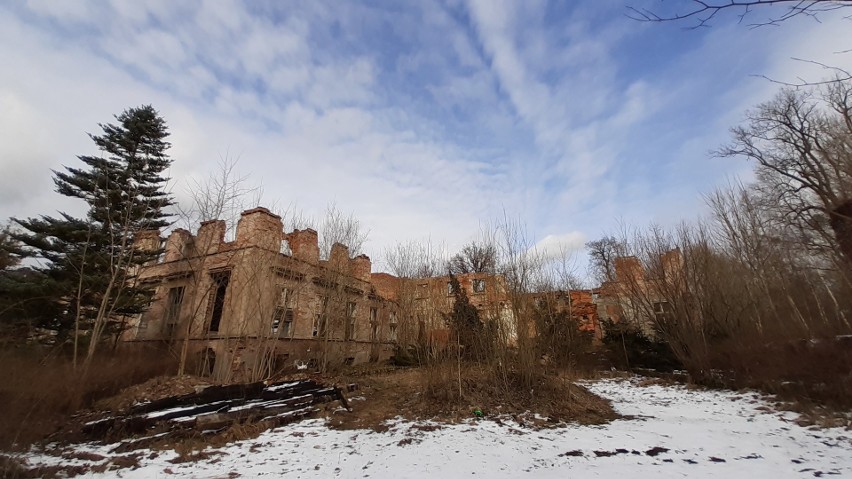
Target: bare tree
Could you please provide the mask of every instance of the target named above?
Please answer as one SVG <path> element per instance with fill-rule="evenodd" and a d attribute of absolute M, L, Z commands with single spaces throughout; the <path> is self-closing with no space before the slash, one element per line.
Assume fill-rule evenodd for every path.
<path fill-rule="evenodd" d="M 476 241 L 472 241 L 463 247 L 461 251 L 448 260 L 448 269 L 453 274 L 480 273 L 492 273 L 496 271 L 497 250 L 495 245 Z"/>
<path fill-rule="evenodd" d="M 322 258 L 328 258 L 335 243 L 339 243 L 347 247 L 352 257 L 362 254 L 364 245 L 369 235 L 369 230 L 365 230 L 352 212 L 346 213 L 340 210 L 335 203 L 330 203 L 327 207 L 319 231 L 320 253 Z"/>
<path fill-rule="evenodd" d="M 732 12 L 736 15 L 738 23 L 744 23 L 755 14 L 756 10 L 766 11 L 769 15 L 763 19 L 748 23 L 749 27 L 754 28 L 765 26 L 778 26 L 787 21 L 797 17 L 808 17 L 819 22 L 820 16 L 835 11 L 852 7 L 852 0 L 720 0 L 716 1 L 700 0 L 693 0 L 689 2 L 680 2 L 672 13 L 641 7 L 628 6 L 628 17 L 638 21 L 649 22 L 692 22 L 688 29 L 707 27 L 724 12 Z M 793 58 L 794 61 L 820 66 L 834 77 L 820 81 L 806 80 L 800 77 L 793 82 L 761 76 L 772 82 L 792 87 L 804 87 L 835 83 L 852 80 L 852 72 L 842 68 L 807 59 Z M 849 54 L 852 49 L 832 52 L 838 54 Z M 848 20 L 850 16 L 843 17 Z"/>
<path fill-rule="evenodd" d="M 852 263 L 852 139 L 852 81 L 838 81 L 820 89 L 802 90 L 785 89 L 771 101 L 762 104 L 747 114 L 747 124 L 733 129 L 734 142 L 716 152 L 720 156 L 743 157 L 756 163 L 757 187 L 767 204 L 776 205 L 780 214 L 789 224 L 797 226 L 804 238 L 813 235 L 816 247 L 819 241 L 832 247 Z"/>
<path fill-rule="evenodd" d="M 430 238 L 424 241 L 411 241 L 397 244 L 385 250 L 384 257 L 385 264 L 394 275 L 401 278 L 427 278 L 443 274 L 445 269 L 445 248 L 443 244 L 433 244 Z"/>
<path fill-rule="evenodd" d="M 220 157 L 214 170 L 202 179 L 191 178 L 187 181 L 186 190 L 188 201 L 177 205 L 179 224 L 186 229 L 190 230 L 203 221 L 219 220 L 227 221 L 226 238 L 232 238 L 241 212 L 261 204 L 264 192 L 261 185 L 251 185 L 249 175 L 244 175 L 238 172 L 239 158 L 226 155 Z"/>
<path fill-rule="evenodd" d="M 394 289 L 391 293 L 398 306 L 398 327 L 397 342 L 399 346 L 398 359 L 416 360 L 420 364 L 433 362 L 439 352 L 430 341 L 429 332 L 441 328 L 443 321 L 441 311 L 447 300 L 446 284 L 433 278 L 444 276 L 446 272 L 446 256 L 444 244 L 435 244 L 429 239 L 423 241 L 411 241 L 395 245 L 385 250 L 384 261 L 390 271 L 399 278 Z"/>
<path fill-rule="evenodd" d="M 596 280 L 600 283 L 615 280 L 615 259 L 620 256 L 623 256 L 623 245 L 613 236 L 606 236 L 600 239 L 588 242 L 585 245 L 589 254 L 591 270 L 594 275 Z"/>
<path fill-rule="evenodd" d="M 819 14 L 834 11 L 852 6 L 852 1 L 848 0 L 729 0 L 719 1 L 693 0 L 680 3 L 687 6 L 678 9 L 671 13 L 663 13 L 656 10 L 628 6 L 628 17 L 638 21 L 657 22 L 692 21 L 696 22 L 689 28 L 696 28 L 709 26 L 710 22 L 724 11 L 734 11 L 741 23 L 757 9 L 764 8 L 770 11 L 770 15 L 764 20 L 748 24 L 753 27 L 779 24 L 796 17 L 805 16 L 817 19 Z"/>

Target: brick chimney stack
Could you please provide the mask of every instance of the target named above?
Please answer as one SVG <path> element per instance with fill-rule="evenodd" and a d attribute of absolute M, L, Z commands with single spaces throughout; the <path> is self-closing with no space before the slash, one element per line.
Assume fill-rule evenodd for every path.
<path fill-rule="evenodd" d="M 329 266 L 338 272 L 346 274 L 349 272 L 349 251 L 348 247 L 340 243 L 337 242 L 332 245 L 328 260 Z"/>
<path fill-rule="evenodd" d="M 188 246 L 192 241 L 192 236 L 190 232 L 184 229 L 179 228 L 172 231 L 166 242 L 163 262 L 175 261 L 184 259 L 189 255 Z"/>
<path fill-rule="evenodd" d="M 288 241 L 293 257 L 311 264 L 319 264 L 319 256 L 318 235 L 316 231 L 310 228 L 303 230 L 295 230 L 284 237 Z"/>
<path fill-rule="evenodd" d="M 371 261 L 369 256 L 361 254 L 350 261 L 351 271 L 352 276 L 362 281 L 369 282 L 371 281 Z"/>
<path fill-rule="evenodd" d="M 224 242 L 226 228 L 226 224 L 224 220 L 210 220 L 201 223 L 196 238 L 196 252 L 200 255 L 206 255 L 218 252 L 220 244 Z"/>
<path fill-rule="evenodd" d="M 239 246 L 253 246 L 277 252 L 280 252 L 282 238 L 283 224 L 280 216 L 274 214 L 267 209 L 262 207 L 258 207 L 242 212 L 237 227 L 237 231 L 236 240 Z"/>
<path fill-rule="evenodd" d="M 615 259 L 615 269 L 616 281 L 623 282 L 640 280 L 644 278 L 644 271 L 641 263 L 638 258 L 632 256 L 627 257 L 620 257 Z"/>

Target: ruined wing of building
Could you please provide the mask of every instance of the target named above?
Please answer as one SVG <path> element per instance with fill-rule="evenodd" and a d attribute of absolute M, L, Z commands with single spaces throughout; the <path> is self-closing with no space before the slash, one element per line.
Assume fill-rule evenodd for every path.
<path fill-rule="evenodd" d="M 285 232 L 281 218 L 264 208 L 255 208 L 241 213 L 234 241 L 225 242 L 226 222 L 218 220 L 203 222 L 195 235 L 183 229 L 176 229 L 163 241 L 157 232 L 145 232 L 137 241 L 138 247 L 158 249 L 164 241 L 163 255 L 140 271 L 140 279 L 155 288 L 156 293 L 147 311 L 134 319 L 123 337 L 126 345 L 168 347 L 199 364 L 201 371 L 224 380 L 261 379 L 288 365 L 303 367 L 321 360 L 336 364 L 351 364 L 385 360 L 392 356 L 397 327 L 395 303 L 379 295 L 371 281 L 371 259 L 364 254 L 350 259 L 347 247 L 334 244 L 328 259 L 320 259 L 317 231 L 309 229 Z"/>
<path fill-rule="evenodd" d="M 422 278 L 401 278 L 385 273 L 372 273 L 370 257 L 362 255 L 351 258 L 345 245 L 334 244 L 328 258 L 321 258 L 317 232 L 312 229 L 285 231 L 281 218 L 263 207 L 242 212 L 234 241 L 225 241 L 226 222 L 219 220 L 202 222 L 195 234 L 183 229 L 176 229 L 164 240 L 157 231 L 142 232 L 135 241 L 138 247 L 164 251 L 160 258 L 142 268 L 138 277 L 156 290 L 148 311 L 131 320 L 122 338 L 126 346 L 165 347 L 197 366 L 187 371 L 206 373 L 223 380 L 261 379 L 287 367 L 312 367 L 318 364 L 354 364 L 391 359 L 397 344 L 441 347 L 452 340 L 446 319 L 456 299 L 449 276 Z M 542 294 L 511 294 L 502 275 L 491 273 L 469 273 L 457 275 L 458 283 L 480 314 L 480 318 L 497 326 L 507 344 L 513 344 L 519 322 L 514 319 L 524 312 L 518 302 L 533 306 Z M 550 294 L 558 308 L 567 309 L 584 330 L 600 334 L 598 311 L 608 312 L 596 289 Z"/>
<path fill-rule="evenodd" d="M 603 320 L 610 320 L 614 322 L 631 322 L 649 337 L 656 336 L 659 325 L 664 324 L 673 316 L 675 304 L 679 299 L 688 303 L 688 286 L 684 272 L 684 259 L 681 251 L 675 248 L 648 259 L 645 265 L 639 257 L 629 256 L 615 258 L 615 276 L 612 281 L 605 282 L 596 295 L 599 317 Z"/>

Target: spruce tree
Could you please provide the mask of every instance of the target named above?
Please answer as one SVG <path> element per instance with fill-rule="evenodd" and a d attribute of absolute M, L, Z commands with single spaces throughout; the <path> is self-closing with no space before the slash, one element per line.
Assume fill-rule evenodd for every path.
<path fill-rule="evenodd" d="M 60 342 L 66 340 L 76 328 L 89 329 L 89 360 L 99 339 L 105 334 L 119 334 L 125 317 L 142 312 L 151 299 L 152 290 L 136 283 L 136 275 L 143 264 L 156 257 L 159 251 L 142 251 L 134 247 L 133 238 L 142 231 L 162 228 L 168 224 L 166 208 L 174 202 L 164 188 L 168 178 L 163 176 L 172 161 L 167 154 L 170 145 L 166 140 L 169 134 L 166 123 L 152 106 L 130 108 L 116 117 L 117 124 L 99 124 L 104 133 L 89 136 L 101 152 L 100 156 L 77 156 L 83 167 L 65 167 L 63 171 L 54 171 L 55 190 L 65 196 L 84 200 L 90 209 L 83 220 L 62 212 L 58 217 L 45 216 L 15 221 L 25 230 L 14 237 L 23 244 L 20 256 L 41 259 L 38 269 L 47 279 L 39 286 L 46 299 L 36 318 L 38 324 L 55 331 Z"/>
<path fill-rule="evenodd" d="M 445 320 L 456 334 L 459 342 L 464 347 L 463 356 L 467 359 L 480 359 L 487 348 L 487 338 L 483 334 L 485 328 L 479 317 L 479 312 L 476 307 L 472 305 L 465 291 L 454 274 L 450 273 L 449 287 L 455 299 L 452 311 L 445 315 Z"/>

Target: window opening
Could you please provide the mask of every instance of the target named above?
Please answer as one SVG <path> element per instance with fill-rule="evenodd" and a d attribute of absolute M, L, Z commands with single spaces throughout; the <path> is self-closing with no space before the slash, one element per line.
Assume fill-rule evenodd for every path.
<path fill-rule="evenodd" d="M 355 339 L 356 331 L 356 302 L 347 302 L 347 315 L 346 319 L 345 336 L 344 338 L 346 341 Z"/>
<path fill-rule="evenodd" d="M 214 289 L 213 303 L 209 329 L 210 332 L 218 332 L 224 311 L 225 299 L 230 278 L 230 272 L 221 272 L 213 275 Z"/>

